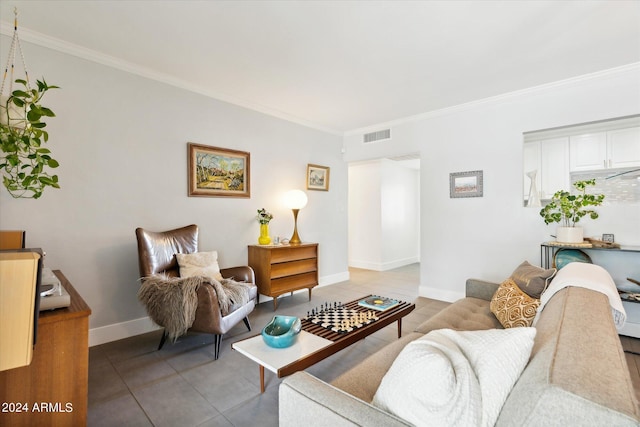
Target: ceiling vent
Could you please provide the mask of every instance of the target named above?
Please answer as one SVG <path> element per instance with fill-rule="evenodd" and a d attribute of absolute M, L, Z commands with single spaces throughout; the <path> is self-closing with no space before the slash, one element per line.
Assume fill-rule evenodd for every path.
<path fill-rule="evenodd" d="M 363 135 L 363 142 L 366 143 L 370 143 L 379 141 L 383 140 L 387 140 L 391 139 L 391 129 L 385 129 L 379 131 L 368 133 Z"/>

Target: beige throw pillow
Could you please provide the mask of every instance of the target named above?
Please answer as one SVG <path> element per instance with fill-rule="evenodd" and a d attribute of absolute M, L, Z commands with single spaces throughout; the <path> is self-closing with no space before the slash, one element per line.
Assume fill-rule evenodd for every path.
<path fill-rule="evenodd" d="M 490 310 L 500 322 L 504 328 L 521 327 L 526 327 L 531 326 L 536 314 L 537 309 L 540 304 L 540 300 L 531 297 L 525 293 L 520 289 L 511 277 L 502 283 L 494 294 L 490 303 Z"/>
<path fill-rule="evenodd" d="M 209 252 L 200 252 L 189 254 L 183 254 L 177 253 L 176 256 L 179 266 L 180 273 L 180 277 L 184 277 L 201 276 L 221 281 L 222 277 L 218 263 L 218 256 L 217 251 L 213 251 Z"/>
<path fill-rule="evenodd" d="M 545 269 L 532 265 L 525 260 L 510 276 L 521 290 L 531 297 L 539 299 L 544 290 L 546 289 L 549 283 L 556 273 L 556 268 Z"/>

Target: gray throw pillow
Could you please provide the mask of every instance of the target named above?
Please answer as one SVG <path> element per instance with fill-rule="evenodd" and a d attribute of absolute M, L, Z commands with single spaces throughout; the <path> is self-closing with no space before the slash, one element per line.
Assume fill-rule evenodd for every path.
<path fill-rule="evenodd" d="M 521 290 L 531 297 L 534 298 L 539 299 L 542 294 L 557 271 L 555 268 L 545 269 L 532 265 L 525 260 L 510 276 Z"/>

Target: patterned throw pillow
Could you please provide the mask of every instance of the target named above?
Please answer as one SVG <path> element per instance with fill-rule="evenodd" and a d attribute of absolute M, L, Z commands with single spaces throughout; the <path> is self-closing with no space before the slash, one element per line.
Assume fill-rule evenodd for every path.
<path fill-rule="evenodd" d="M 555 268 L 545 269 L 532 265 L 529 262 L 525 261 L 514 270 L 510 277 L 521 290 L 531 297 L 539 299 L 544 290 L 546 289 L 550 281 L 555 275 L 557 270 Z"/>
<path fill-rule="evenodd" d="M 526 327 L 531 326 L 541 300 L 532 298 L 520 289 L 511 277 L 502 283 L 494 294 L 490 303 L 490 309 L 500 322 L 504 328 L 521 327 Z"/>

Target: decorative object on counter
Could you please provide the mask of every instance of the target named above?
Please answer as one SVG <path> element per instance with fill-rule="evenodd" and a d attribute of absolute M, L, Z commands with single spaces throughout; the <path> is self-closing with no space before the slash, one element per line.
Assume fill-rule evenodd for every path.
<path fill-rule="evenodd" d="M 308 199 L 306 193 L 301 190 L 291 190 L 285 193 L 284 200 L 285 204 L 288 208 L 292 209 L 294 218 L 294 231 L 292 236 L 288 243 L 291 245 L 299 245 L 301 242 L 297 229 L 297 219 L 299 210 L 305 207 L 307 203 Z"/>
<path fill-rule="evenodd" d="M 537 169 L 526 173 L 531 182 L 527 204 L 527 207 L 541 207 L 541 203 L 538 190 L 537 189 L 536 181 L 537 173 Z"/>
<path fill-rule="evenodd" d="M 269 346 L 275 348 L 286 348 L 292 346 L 296 341 L 302 326 L 301 321 L 298 317 L 292 316 L 288 316 L 276 315 L 263 329 L 261 333 L 264 341 Z"/>
<path fill-rule="evenodd" d="M 260 235 L 257 242 L 261 245 L 267 245 L 271 243 L 271 238 L 269 234 L 269 222 L 273 219 L 273 215 L 263 208 L 257 210 L 258 213 L 257 218 L 260 225 Z"/>
<path fill-rule="evenodd" d="M 582 251 L 578 249 L 559 249 L 554 256 L 553 263 L 552 267 L 553 267 L 559 270 L 568 264 L 574 262 L 589 263 L 591 265 L 592 261 L 589 255 Z"/>
<path fill-rule="evenodd" d="M 18 36 L 17 9 L 14 9 L 15 16 L 13 37 L 0 90 L 0 169 L 2 173 L 3 184 L 12 197 L 39 199 L 46 187 L 60 188 L 57 175 L 50 175 L 44 168 L 58 168 L 59 162 L 51 157 L 51 151 L 43 146 L 48 140 L 48 132 L 44 130 L 46 123 L 40 120 L 45 117 L 56 117 L 52 110 L 41 105 L 41 101 L 47 91 L 59 87 L 47 84 L 44 78 L 36 81 L 37 88 L 31 87 L 24 57 Z M 26 79 L 16 79 L 15 83 L 22 85 L 23 89 L 13 90 L 13 80 L 15 56 L 16 50 L 20 51 Z M 11 70 L 9 82 L 9 97 L 2 96 L 7 78 L 7 71 Z"/>
<path fill-rule="evenodd" d="M 592 209 L 586 207 L 601 205 L 605 196 L 602 194 L 594 195 L 585 193 L 587 186 L 595 186 L 595 179 L 589 179 L 591 180 L 577 181 L 572 184 L 580 194 L 575 195 L 563 190 L 557 191 L 553 196 L 550 203 L 540 210 L 540 216 L 544 218 L 545 224 L 549 224 L 555 222 L 559 224 L 556 230 L 556 241 L 566 243 L 576 243 L 583 242 L 584 239 L 583 228 L 576 225 L 582 217 L 588 215 L 592 219 L 598 219 L 598 213 Z"/>
<path fill-rule="evenodd" d="M 614 243 L 615 240 L 614 235 L 615 234 L 602 234 L 602 239 L 601 239 L 603 242 Z"/>
<path fill-rule="evenodd" d="M 317 165 L 311 164 L 307 164 L 307 189 L 312 190 L 329 191 L 329 180 L 330 168 L 328 167 Z"/>
<path fill-rule="evenodd" d="M 585 237 L 584 240 L 592 245 L 591 246 L 591 247 L 598 248 L 605 248 L 618 249 L 622 246 L 621 245 L 612 241 L 599 240 L 599 239 Z M 612 236 L 614 235 L 609 235 Z"/>
<path fill-rule="evenodd" d="M 481 197 L 483 196 L 483 171 L 481 170 L 475 171 L 450 173 L 450 198 L 458 198 Z"/>
<path fill-rule="evenodd" d="M 190 143 L 188 143 L 188 196 L 229 197 L 250 197 L 250 153 L 241 151 Z"/>

